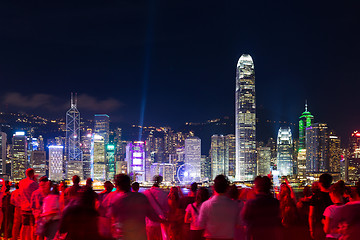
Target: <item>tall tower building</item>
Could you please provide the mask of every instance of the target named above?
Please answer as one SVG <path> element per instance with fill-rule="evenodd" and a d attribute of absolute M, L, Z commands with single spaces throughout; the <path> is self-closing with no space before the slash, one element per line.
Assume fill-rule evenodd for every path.
<path fill-rule="evenodd" d="M 342 158 L 341 156 L 342 154 L 341 145 L 340 147 L 341 143 L 340 137 L 336 136 L 333 132 L 330 132 L 329 137 L 329 171 L 334 174 L 340 174 L 340 162 Z"/>
<path fill-rule="evenodd" d="M 281 127 L 280 128 L 278 132 L 277 143 L 277 163 L 278 169 L 280 176 L 292 176 L 293 174 L 293 142 L 292 135 L 290 127 L 285 128 Z"/>
<path fill-rule="evenodd" d="M 96 114 L 94 120 L 94 133 L 103 137 L 105 141 L 105 145 L 109 143 L 109 121 L 110 123 L 109 116 L 106 114 Z"/>
<path fill-rule="evenodd" d="M 255 92 L 255 77 L 254 64 L 251 56 L 247 54 L 243 54 L 240 58 L 237 64 L 236 75 L 235 113 L 236 123 L 235 127 L 236 139 L 236 179 L 242 181 L 250 181 L 254 180 L 256 173 L 256 115 Z"/>
<path fill-rule="evenodd" d="M 93 167 L 92 168 L 92 176 L 93 180 L 104 181 L 106 180 L 106 159 L 105 144 L 105 140 L 103 136 L 96 134 L 94 134 L 92 143 L 91 154 L 91 158 L 92 158 L 91 162 Z"/>
<path fill-rule="evenodd" d="M 347 165 L 345 171 L 347 170 L 347 176 L 349 181 L 353 182 L 358 181 L 358 180 L 360 176 L 360 132 L 356 131 L 355 131 L 351 134 L 350 141 L 349 152 L 348 156 Z"/>
<path fill-rule="evenodd" d="M 67 111 L 66 116 L 66 160 L 65 164 L 66 174 L 66 178 L 71 179 L 73 175 L 77 175 L 81 178 L 83 178 L 82 150 L 80 148 L 80 140 L 81 142 L 80 133 L 80 113 L 77 109 L 77 102 L 76 95 L 73 99 L 73 94 L 71 94 L 71 108 Z"/>
<path fill-rule="evenodd" d="M 227 163 L 226 166 L 226 175 L 231 179 L 235 179 L 236 173 L 235 169 L 236 167 L 236 139 L 234 134 L 230 134 L 225 136 L 225 159 Z"/>
<path fill-rule="evenodd" d="M 226 174 L 225 170 L 227 166 L 228 168 L 228 162 L 226 167 L 225 155 L 225 137 L 222 135 L 213 135 L 211 138 L 211 155 L 210 153 L 211 159 L 211 170 L 212 174 L 211 179 L 214 179 L 217 175 L 222 174 Z"/>
<path fill-rule="evenodd" d="M 7 146 L 7 134 L 3 132 L 0 132 L 0 174 L 2 177 L 5 173 L 6 175 L 6 164 L 7 150 L 6 152 Z"/>
<path fill-rule="evenodd" d="M 25 132 L 17 132 L 13 135 L 12 144 L 12 152 L 11 167 L 11 171 L 12 179 L 16 181 L 18 181 L 24 178 L 25 178 L 25 172 L 28 167 L 27 150 L 27 139 L 25 135 Z"/>
<path fill-rule="evenodd" d="M 327 124 L 319 123 L 313 123 L 310 127 L 306 129 L 306 169 L 307 173 L 319 173 L 328 172 L 329 168 L 329 161 L 328 153 L 329 155 L 328 146 L 328 128 Z"/>
<path fill-rule="evenodd" d="M 271 148 L 269 147 L 260 147 L 260 145 L 257 149 L 257 175 L 261 175 L 265 176 L 269 174 L 271 170 Z"/>
<path fill-rule="evenodd" d="M 192 181 L 200 181 L 201 173 L 201 139 L 195 136 L 191 137 L 188 137 L 185 141 L 185 161 L 186 167 L 185 171 L 188 175 L 190 177 L 189 180 Z"/>
<path fill-rule="evenodd" d="M 50 146 L 49 147 L 49 176 L 50 180 L 55 181 L 59 181 L 63 180 L 63 146 L 56 145 L 52 145 Z"/>
<path fill-rule="evenodd" d="M 106 179 L 109 180 L 113 180 L 115 176 L 115 145 L 113 144 L 110 144 L 106 145 Z"/>
<path fill-rule="evenodd" d="M 306 149 L 306 129 L 310 127 L 314 118 L 314 117 L 308 110 L 308 106 L 306 101 L 305 108 L 305 110 L 300 117 L 299 124 L 299 150 L 304 149 Z"/>
<path fill-rule="evenodd" d="M 35 151 L 31 151 L 30 162 L 31 166 L 34 170 L 35 171 L 35 175 L 42 176 L 46 175 L 47 166 L 46 155 L 46 151 L 36 150 Z"/>
<path fill-rule="evenodd" d="M 127 169 L 128 173 L 129 174 L 133 176 L 134 181 L 143 182 L 145 181 L 145 142 L 141 141 L 133 141 L 135 142 L 130 142 L 126 147 L 126 160 L 128 165 Z"/>

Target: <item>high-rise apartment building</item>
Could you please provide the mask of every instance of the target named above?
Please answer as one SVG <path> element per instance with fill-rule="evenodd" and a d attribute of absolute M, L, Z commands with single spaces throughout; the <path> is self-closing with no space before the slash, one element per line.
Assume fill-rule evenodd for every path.
<path fill-rule="evenodd" d="M 185 167 L 186 177 L 189 178 L 184 180 L 186 181 L 200 181 L 201 171 L 201 139 L 195 136 L 191 137 L 188 137 L 185 141 L 185 163 L 186 169 Z"/>
<path fill-rule="evenodd" d="M 82 180 L 83 176 L 83 172 L 82 151 L 80 148 L 81 137 L 80 134 L 80 113 L 77 108 L 77 98 L 73 99 L 73 95 L 71 95 L 71 108 L 67 111 L 66 116 L 66 148 L 65 146 L 66 155 L 65 153 L 66 159 L 65 163 L 66 177 L 69 179 L 71 179 L 73 175 L 78 175 Z"/>
<path fill-rule="evenodd" d="M 115 176 L 115 145 L 113 144 L 107 144 L 106 147 L 106 179 L 109 180 L 113 180 Z"/>
<path fill-rule="evenodd" d="M 235 111 L 236 154 L 236 179 L 242 181 L 252 181 L 256 175 L 256 114 L 255 91 L 255 77 L 254 64 L 251 56 L 247 54 L 243 54 L 240 58 L 237 64 L 236 77 Z"/>
<path fill-rule="evenodd" d="M 84 135 L 80 137 L 82 138 L 81 145 L 81 149 L 83 153 L 83 171 L 84 179 L 91 178 L 92 176 L 92 162 L 91 153 L 92 139 L 92 135 L 91 131 L 89 131 Z"/>
<path fill-rule="evenodd" d="M 134 180 L 134 181 L 143 182 L 145 181 L 145 143 L 142 141 L 136 141 L 134 142 L 130 142 L 126 147 L 126 154 L 127 168 L 128 174 L 132 175 Z"/>
<path fill-rule="evenodd" d="M 285 128 L 281 127 L 279 128 L 277 139 L 277 164 L 280 177 L 281 176 L 292 176 L 293 174 L 293 142 L 292 135 L 290 127 Z"/>
<path fill-rule="evenodd" d="M 4 176 L 5 173 L 6 175 L 6 167 L 7 151 L 6 152 L 7 146 L 7 134 L 3 132 L 0 132 L 0 176 Z"/>
<path fill-rule="evenodd" d="M 329 168 L 329 156 L 328 158 L 329 151 L 328 146 L 329 137 L 328 128 L 327 124 L 321 123 L 313 123 L 310 127 L 306 129 L 306 173 L 319 173 L 328 172 Z"/>
<path fill-rule="evenodd" d="M 50 146 L 49 147 L 49 176 L 50 180 L 55 181 L 59 181 L 63 180 L 63 155 L 64 147 L 62 146 L 56 145 L 52 145 Z"/>
<path fill-rule="evenodd" d="M 333 173 L 334 174 L 340 174 L 340 162 L 342 158 L 341 156 L 342 154 L 341 145 L 340 147 L 341 143 L 340 137 L 336 136 L 333 132 L 330 132 L 329 137 L 329 172 Z"/>
<path fill-rule="evenodd" d="M 308 106 L 306 102 L 305 106 L 305 110 L 302 114 L 299 119 L 299 150 L 302 149 L 306 149 L 306 129 L 310 127 L 314 118 L 314 117 L 308 110 Z"/>
<path fill-rule="evenodd" d="M 257 175 L 261 175 L 266 176 L 271 172 L 271 148 L 269 147 L 258 147 L 257 150 Z"/>
<path fill-rule="evenodd" d="M 18 181 L 24 178 L 25 178 L 25 172 L 29 165 L 28 163 L 27 154 L 27 139 L 25 135 L 25 132 L 17 132 L 13 135 L 12 142 L 12 149 L 11 170 L 11 176 L 14 181 Z"/>
<path fill-rule="evenodd" d="M 221 135 L 213 135 L 211 138 L 211 148 L 210 152 L 211 162 L 211 171 L 212 173 L 211 178 L 213 179 L 220 174 L 224 174 L 230 178 L 235 179 L 235 164 L 236 166 L 235 159 L 235 136 L 232 134 L 230 134 L 225 136 Z"/>
<path fill-rule="evenodd" d="M 201 177 L 202 181 L 210 181 L 212 177 L 211 172 L 211 158 L 205 155 L 202 155 L 201 158 Z"/>
<path fill-rule="evenodd" d="M 109 143 L 109 121 L 110 123 L 109 116 L 106 114 L 96 114 L 94 120 L 94 133 L 103 137 L 106 145 L 107 144 Z"/>

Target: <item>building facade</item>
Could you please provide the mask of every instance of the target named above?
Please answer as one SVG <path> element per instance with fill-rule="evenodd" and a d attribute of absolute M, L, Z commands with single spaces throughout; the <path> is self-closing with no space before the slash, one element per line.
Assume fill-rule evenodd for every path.
<path fill-rule="evenodd" d="M 309 173 L 321 173 L 328 172 L 329 168 L 329 161 L 328 153 L 329 155 L 328 143 L 329 137 L 328 128 L 327 124 L 321 123 L 313 123 L 310 127 L 306 129 L 306 171 L 309 175 Z"/>
<path fill-rule="evenodd" d="M 256 153 L 256 113 L 255 90 L 255 77 L 254 64 L 251 56 L 247 54 L 243 54 L 240 58 L 237 64 L 236 75 L 235 113 L 235 124 L 236 146 L 236 179 L 240 181 L 253 181 L 256 175 L 256 160 L 257 162 Z"/>
<path fill-rule="evenodd" d="M 196 181 L 196 182 L 200 181 L 201 173 L 201 139 L 195 136 L 191 137 L 188 137 L 185 141 L 185 172 L 188 179 L 184 181 Z"/>
<path fill-rule="evenodd" d="M 0 176 L 4 176 L 6 173 L 6 168 L 7 150 L 7 134 L 3 132 L 0 132 Z"/>
<path fill-rule="evenodd" d="M 293 142 L 292 135 L 290 127 L 285 127 L 287 128 L 280 127 L 277 138 L 277 164 L 280 177 L 281 176 L 292 176 L 293 174 Z"/>
<path fill-rule="evenodd" d="M 257 150 L 257 175 L 261 175 L 266 176 L 271 172 L 271 148 L 269 147 L 258 147 Z"/>
<path fill-rule="evenodd" d="M 25 135 L 25 132 L 17 132 L 13 135 L 12 142 L 12 149 L 11 170 L 11 174 L 12 178 L 14 181 L 18 181 L 24 178 L 25 178 L 25 172 L 26 170 L 29 166 L 27 156 L 27 139 Z"/>
<path fill-rule="evenodd" d="M 62 146 L 56 145 L 52 145 L 50 146 L 49 147 L 49 176 L 50 180 L 55 181 L 59 181 L 63 180 L 63 157 L 64 147 Z"/>

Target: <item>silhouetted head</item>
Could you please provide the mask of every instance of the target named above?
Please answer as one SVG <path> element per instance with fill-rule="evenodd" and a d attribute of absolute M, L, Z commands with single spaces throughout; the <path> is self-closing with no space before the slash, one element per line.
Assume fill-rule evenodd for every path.
<path fill-rule="evenodd" d="M 209 199 L 209 193 L 208 189 L 204 187 L 200 187 L 196 194 L 195 202 L 199 204 L 200 204 Z"/>
<path fill-rule="evenodd" d="M 229 182 L 227 177 L 224 175 L 217 175 L 214 180 L 214 186 L 213 184 L 214 190 L 218 193 L 226 193 L 227 190 L 229 186 Z"/>
<path fill-rule="evenodd" d="M 266 194 L 270 193 L 270 190 L 272 186 L 271 179 L 266 176 L 257 176 L 254 181 L 255 187 L 255 191 L 258 193 L 266 193 Z"/>
<path fill-rule="evenodd" d="M 227 193 L 228 197 L 234 200 L 238 200 L 239 195 L 239 191 L 236 185 L 234 184 L 230 186 L 229 187 Z"/>
<path fill-rule="evenodd" d="M 104 187 L 107 192 L 111 192 L 113 189 L 114 185 L 109 181 L 105 181 L 104 186 Z"/>
<path fill-rule="evenodd" d="M 154 182 L 153 186 L 155 187 L 159 187 L 162 181 L 163 181 L 163 177 L 160 175 L 155 175 L 153 178 Z"/>
<path fill-rule="evenodd" d="M 139 183 L 137 182 L 133 182 L 135 183 L 132 183 L 131 187 L 134 192 L 138 192 L 140 187 Z"/>
<path fill-rule="evenodd" d="M 319 179 L 319 181 L 322 187 L 326 189 L 330 188 L 332 181 L 332 176 L 330 174 L 326 173 L 325 173 L 321 175 Z"/>
<path fill-rule="evenodd" d="M 131 181 L 129 176 L 125 174 L 119 174 L 115 176 L 115 184 L 117 189 L 124 192 L 129 192 L 131 188 L 130 183 Z"/>
<path fill-rule="evenodd" d="M 74 185 L 78 185 L 80 183 L 80 179 L 78 175 L 74 175 L 72 178 L 72 181 Z"/>
<path fill-rule="evenodd" d="M 195 182 L 193 182 L 190 187 L 191 192 L 196 193 L 196 192 L 198 188 L 198 184 Z"/>
<path fill-rule="evenodd" d="M 35 172 L 33 168 L 28 168 L 25 173 L 27 177 L 31 178 L 35 178 L 34 177 Z"/>

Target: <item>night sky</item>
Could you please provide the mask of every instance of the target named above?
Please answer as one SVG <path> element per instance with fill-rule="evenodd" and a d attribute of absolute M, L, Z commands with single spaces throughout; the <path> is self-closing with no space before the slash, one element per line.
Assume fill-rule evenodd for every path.
<path fill-rule="evenodd" d="M 350 132 L 360 127 L 359 95 L 360 81 L 360 2 L 355 0 L 341 1 L 290 1 L 286 2 L 270 1 L 187 1 L 180 0 L 149 1 L 99 1 L 93 4 L 86 2 L 77 5 L 53 1 L 40 4 L 22 4 L 16 1 L 1 1 L 0 6 L 0 110 L 14 110 L 41 114 L 46 116 L 63 117 L 70 104 L 70 92 L 78 92 L 78 108 L 83 115 L 91 117 L 96 113 L 107 113 L 114 122 L 139 124 L 144 105 L 144 125 L 167 126 L 177 127 L 187 122 L 200 122 L 224 116 L 234 117 L 235 83 L 235 70 L 238 59 L 244 52 L 250 54 L 254 60 L 256 76 L 256 94 L 257 107 L 264 117 L 273 121 L 289 121 L 296 123 L 303 110 L 306 98 L 316 122 L 326 122 L 343 138 L 349 136 Z"/>

